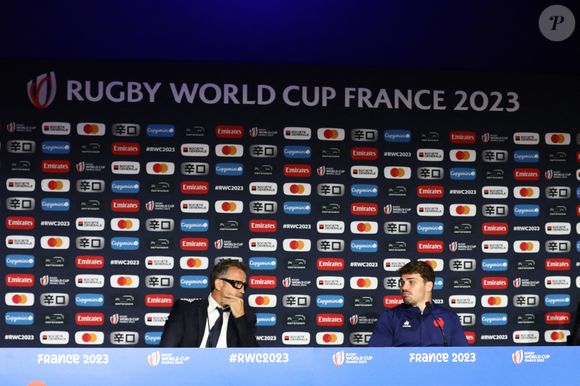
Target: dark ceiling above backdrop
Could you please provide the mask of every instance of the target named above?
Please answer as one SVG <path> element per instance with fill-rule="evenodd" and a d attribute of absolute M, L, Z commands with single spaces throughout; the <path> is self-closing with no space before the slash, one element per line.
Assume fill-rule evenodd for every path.
<path fill-rule="evenodd" d="M 550 42 L 540 32 L 537 22 L 542 11 L 551 4 L 562 4 L 569 8 L 580 24 L 580 3 L 576 1 L 453 1 L 449 0 L 415 1 L 256 0 L 252 1 L 196 0 L 132 1 L 6 1 L 0 4 L 1 58 L 125 59 L 338 64 L 373 65 L 395 67 L 483 69 L 498 70 L 580 72 L 580 34 L 577 30 L 564 42 Z"/>

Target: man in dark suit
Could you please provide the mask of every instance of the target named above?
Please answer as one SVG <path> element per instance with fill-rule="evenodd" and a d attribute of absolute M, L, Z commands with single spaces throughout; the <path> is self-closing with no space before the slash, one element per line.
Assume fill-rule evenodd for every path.
<path fill-rule="evenodd" d="M 165 325 L 160 345 L 162 347 L 259 347 L 255 335 L 256 316 L 246 311 L 243 296 L 247 287 L 246 277 L 247 267 L 241 261 L 227 259 L 219 262 L 214 268 L 211 275 L 211 292 L 207 299 L 202 299 L 191 302 L 180 300 L 176 302 Z"/>

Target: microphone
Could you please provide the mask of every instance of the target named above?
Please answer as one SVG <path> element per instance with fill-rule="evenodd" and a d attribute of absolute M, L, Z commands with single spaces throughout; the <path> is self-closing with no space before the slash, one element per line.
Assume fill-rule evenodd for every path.
<path fill-rule="evenodd" d="M 427 309 L 428 309 L 432 316 L 434 320 L 442 335 L 443 339 L 443 346 L 448 346 L 448 344 L 446 336 L 444 331 L 439 321 L 435 316 L 433 312 L 432 307 L 430 302 L 426 302 L 425 304 Z"/>

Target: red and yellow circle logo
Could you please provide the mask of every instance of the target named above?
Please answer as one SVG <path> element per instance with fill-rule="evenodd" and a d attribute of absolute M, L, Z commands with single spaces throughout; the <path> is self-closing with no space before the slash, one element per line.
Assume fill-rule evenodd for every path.
<path fill-rule="evenodd" d="M 47 245 L 52 248 L 57 248 L 62 246 L 63 245 L 63 241 L 61 238 L 57 237 L 50 237 L 47 242 Z"/>
<path fill-rule="evenodd" d="M 357 226 L 357 231 L 360 232 L 370 232 L 372 229 L 372 224 L 368 223 L 358 223 Z"/>
<path fill-rule="evenodd" d="M 128 219 L 122 219 L 117 222 L 118 229 L 131 229 L 133 226 L 133 221 Z"/>
<path fill-rule="evenodd" d="M 550 136 L 550 138 L 551 142 L 557 144 L 565 143 L 566 141 L 566 136 L 562 134 L 555 133 Z"/>
<path fill-rule="evenodd" d="M 83 126 L 83 132 L 90 135 L 92 134 L 96 134 L 99 132 L 99 128 L 98 125 L 90 123 L 88 123 Z"/>
<path fill-rule="evenodd" d="M 232 212 L 236 211 L 237 208 L 237 204 L 234 202 L 223 202 L 221 205 L 221 209 L 226 212 Z"/>
<path fill-rule="evenodd" d="M 369 278 L 358 278 L 356 283 L 358 288 L 370 288 L 372 284 L 371 279 Z"/>
<path fill-rule="evenodd" d="M 48 182 L 47 186 L 49 190 L 57 191 L 58 190 L 62 190 L 64 187 L 64 185 L 62 181 L 60 181 L 52 180 Z"/>
<path fill-rule="evenodd" d="M 117 278 L 117 284 L 121 286 L 131 286 L 133 283 L 133 281 L 131 277 L 129 277 L 121 276 Z"/>
<path fill-rule="evenodd" d="M 391 177 L 398 178 L 404 177 L 405 175 L 405 169 L 401 167 L 393 167 L 390 171 L 390 173 Z"/>
<path fill-rule="evenodd" d="M 169 168 L 167 164 L 163 163 L 154 163 L 152 167 L 153 172 L 158 173 L 164 173 L 168 172 Z"/>
<path fill-rule="evenodd" d="M 304 249 L 305 245 L 304 241 L 300 240 L 291 240 L 289 244 L 290 249 L 295 250 L 300 250 Z"/>
<path fill-rule="evenodd" d="M 338 339 L 337 335 L 333 333 L 325 333 L 322 337 L 322 341 L 325 343 L 336 343 Z"/>
<path fill-rule="evenodd" d="M 300 184 L 291 184 L 289 188 L 289 191 L 293 194 L 303 194 L 305 191 L 305 189 L 304 185 Z"/>
<path fill-rule="evenodd" d="M 224 145 L 221 150 L 223 155 L 230 156 L 236 155 L 237 154 L 237 150 L 236 146 L 232 145 Z"/>
<path fill-rule="evenodd" d="M 323 133 L 323 137 L 326 139 L 335 139 L 339 138 L 339 131 L 334 129 L 325 129 Z"/>
<path fill-rule="evenodd" d="M 490 306 L 497 306 L 501 305 L 501 297 L 499 296 L 489 296 L 487 300 L 487 304 Z"/>
<path fill-rule="evenodd" d="M 468 161 L 471 159 L 471 155 L 469 151 L 465 150 L 458 150 L 460 151 L 456 151 L 455 156 L 457 160 L 464 161 Z"/>
<path fill-rule="evenodd" d="M 265 305 L 263 306 L 270 304 L 270 299 L 268 296 L 264 296 L 261 295 L 257 296 L 256 295 L 255 302 L 256 304 L 260 306 L 261 305 Z"/>
<path fill-rule="evenodd" d="M 97 334 L 93 333 L 83 333 L 82 336 L 82 341 L 85 343 L 93 343 L 97 342 L 98 336 L 97 338 Z"/>
<path fill-rule="evenodd" d="M 462 215 L 466 215 L 470 214 L 471 210 L 469 206 L 467 205 L 458 205 L 455 210 L 457 214 Z"/>
<path fill-rule="evenodd" d="M 26 295 L 24 294 L 16 294 L 12 296 L 12 302 L 15 304 L 24 304 L 26 303 L 28 299 Z"/>
<path fill-rule="evenodd" d="M 198 258 L 190 258 L 186 260 L 186 265 L 191 268 L 197 268 L 201 267 L 202 263 L 202 260 Z"/>

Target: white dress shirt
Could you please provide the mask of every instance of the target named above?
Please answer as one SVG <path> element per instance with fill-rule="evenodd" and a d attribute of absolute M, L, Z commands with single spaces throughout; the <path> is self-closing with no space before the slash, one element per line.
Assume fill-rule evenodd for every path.
<path fill-rule="evenodd" d="M 208 297 L 208 301 L 209 303 L 207 311 L 208 317 L 205 324 L 205 328 L 203 338 L 200 345 L 201 349 L 206 347 L 210 329 L 214 325 L 218 318 L 220 313 L 219 314 L 218 308 L 221 308 L 217 302 L 213 298 L 210 293 Z M 218 348 L 227 348 L 227 331 L 230 312 L 229 310 L 223 312 L 223 322 L 218 342 L 216 346 Z"/>

